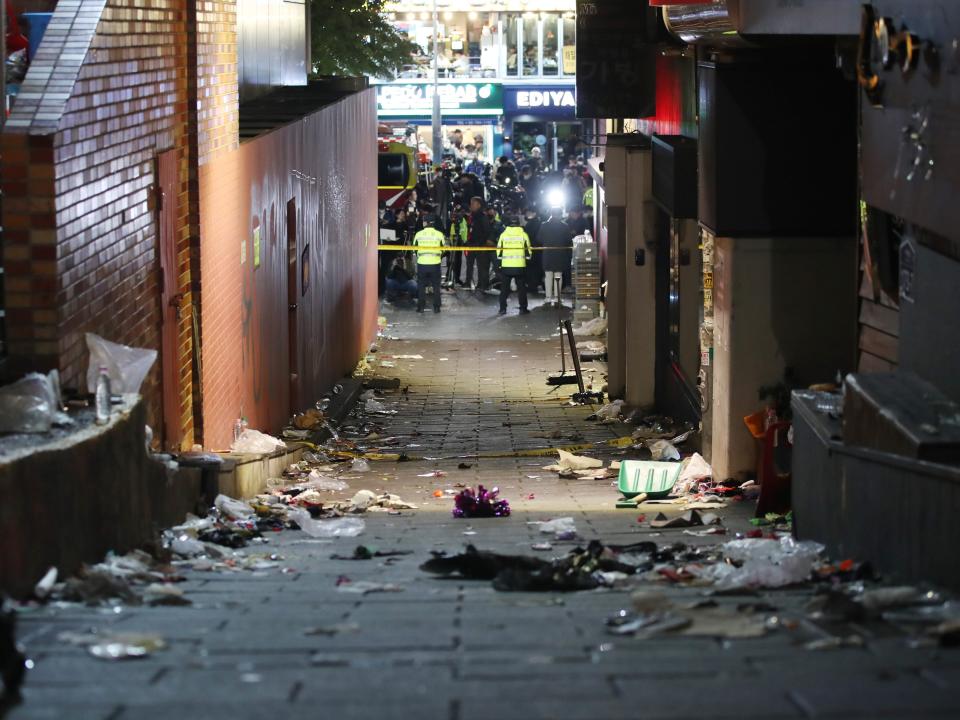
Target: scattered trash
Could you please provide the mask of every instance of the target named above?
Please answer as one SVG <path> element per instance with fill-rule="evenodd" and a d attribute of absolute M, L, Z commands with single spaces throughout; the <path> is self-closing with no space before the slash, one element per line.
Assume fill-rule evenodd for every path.
<path fill-rule="evenodd" d="M 353 472 L 362 473 L 369 472 L 371 468 L 367 460 L 363 458 L 354 458 L 351 463 L 351 471 Z"/>
<path fill-rule="evenodd" d="M 286 448 L 286 444 L 282 440 L 258 431 L 249 428 L 242 431 L 239 436 L 231 445 L 231 452 L 245 454 L 269 454 Z"/>
<path fill-rule="evenodd" d="M 508 500 L 496 498 L 500 489 L 494 488 L 488 490 L 480 485 L 475 493 L 471 488 L 464 488 L 455 498 L 455 506 L 452 512 L 454 517 L 459 518 L 490 517 L 505 517 L 510 515 L 510 508 Z"/>
<path fill-rule="evenodd" d="M 646 447 L 651 451 L 651 459 L 654 461 L 679 461 L 681 458 L 679 451 L 669 441 L 661 439 L 662 440 L 646 441 Z"/>
<path fill-rule="evenodd" d="M 724 544 L 721 549 L 727 559 L 740 563 L 739 567 L 733 564 L 719 563 L 704 569 L 700 576 L 713 582 L 719 590 L 749 587 L 780 587 L 804 581 L 809 578 L 814 566 L 823 550 L 823 545 L 810 541 L 797 542 L 791 536 L 778 539 L 756 539 L 734 540 Z"/>
<path fill-rule="evenodd" d="M 0 387 L 0 433 L 42 433 L 50 431 L 52 427 L 72 424 L 73 420 L 61 410 L 62 404 L 60 393 L 58 372 L 54 370 L 47 375 L 32 372 L 14 383 Z"/>
<path fill-rule="evenodd" d="M 575 455 L 566 451 L 561 449 L 556 449 L 559 456 L 559 461 L 552 465 L 546 466 L 542 469 L 557 471 L 594 469 L 603 467 L 603 461 L 593 458 Z"/>
<path fill-rule="evenodd" d="M 653 565 L 636 565 L 623 562 L 620 558 L 630 558 L 649 549 L 650 542 L 629 546 L 605 546 L 597 541 L 591 541 L 586 549 L 576 548 L 563 557 L 548 561 L 536 557 L 504 555 L 480 550 L 469 544 L 464 552 L 451 557 L 435 552 L 432 558 L 421 565 L 421 571 L 444 576 L 456 574 L 467 579 L 492 580 L 494 589 L 500 591 L 545 592 L 554 591 L 563 592 L 587 590 L 610 585 Z"/>
<path fill-rule="evenodd" d="M 348 578 L 342 577 L 337 580 L 337 589 L 339 592 L 352 593 L 364 595 L 383 592 L 402 592 L 404 588 L 392 583 L 384 583 L 369 581 L 352 581 Z"/>
<path fill-rule="evenodd" d="M 699 483 L 711 480 L 713 473 L 712 468 L 699 453 L 695 453 L 685 460 L 673 492 L 683 495 L 687 494 L 696 487 Z"/>
<path fill-rule="evenodd" d="M 362 519 L 346 517 L 314 520 L 308 510 L 298 507 L 290 507 L 287 511 L 287 517 L 295 522 L 306 533 L 312 537 L 321 538 L 356 537 L 365 531 L 365 523 Z"/>
<path fill-rule="evenodd" d="M 595 417 L 602 420 L 606 419 L 611 420 L 616 420 L 620 418 L 622 414 L 624 403 L 623 399 L 618 399 L 602 406 L 595 412 Z"/>
<path fill-rule="evenodd" d="M 437 471 L 427 472 L 429 473 L 418 474 L 417 477 L 422 478 L 430 478 L 434 477 L 438 478 L 446 476 L 446 472 L 438 470 Z"/>
<path fill-rule="evenodd" d="M 535 543 L 531 545 L 531 549 L 538 551 L 549 551 L 553 549 L 553 545 L 548 542 L 542 542 L 540 543 Z"/>
<path fill-rule="evenodd" d="M 255 515 L 255 511 L 248 503 L 220 494 L 215 498 L 214 505 L 217 510 L 227 518 L 231 520 L 248 520 Z"/>
<path fill-rule="evenodd" d="M 588 336 L 601 336 L 607 331 L 607 318 L 598 317 L 584 322 L 579 326 L 573 329 L 575 335 Z"/>
<path fill-rule="evenodd" d="M 353 556 L 343 556 L 335 554 L 331 556 L 331 559 L 342 560 L 370 560 L 376 558 L 392 558 L 412 554 L 413 551 L 399 550 L 390 551 L 372 550 L 366 546 L 360 545 L 354 551 Z"/>
<path fill-rule="evenodd" d="M 126 632 L 128 633 L 99 633 L 92 631 L 87 633 L 63 632 L 58 637 L 59 641 L 81 646 L 86 646 L 90 654 L 94 657 L 105 660 L 117 660 L 140 659 L 148 656 L 154 652 L 166 648 L 166 643 L 160 635 Z"/>
<path fill-rule="evenodd" d="M 192 604 L 191 600 L 185 597 L 183 589 L 171 584 L 151 583 L 144 591 L 144 600 L 148 605 L 155 606 L 182 606 Z"/>
<path fill-rule="evenodd" d="M 817 651 L 844 648 L 856 648 L 863 647 L 864 641 L 862 637 L 857 635 L 851 635 L 843 637 L 831 636 L 831 637 L 814 640 L 804 644 L 803 649 L 811 651 Z"/>
<path fill-rule="evenodd" d="M 461 470 L 466 470 L 472 468 L 472 464 L 462 462 L 458 464 L 458 469 Z"/>
<path fill-rule="evenodd" d="M 573 517 L 561 517 L 548 521 L 531 521 L 527 524 L 539 526 L 539 532 L 546 534 L 554 534 L 556 540 L 568 540 L 577 538 L 577 533 Z"/>
<path fill-rule="evenodd" d="M 58 572 L 56 567 L 51 567 L 34 587 L 34 595 L 38 600 L 43 600 L 49 596 L 55 585 L 58 577 Z"/>

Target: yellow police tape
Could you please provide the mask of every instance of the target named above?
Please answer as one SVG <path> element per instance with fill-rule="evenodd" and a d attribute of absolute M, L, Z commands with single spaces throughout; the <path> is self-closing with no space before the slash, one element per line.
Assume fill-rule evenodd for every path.
<path fill-rule="evenodd" d="M 492 451 L 473 453 L 466 453 L 444 456 L 429 456 L 430 460 L 472 459 L 522 457 L 542 457 L 554 455 L 558 449 L 573 453 L 604 448 L 619 448 L 628 447 L 634 443 L 633 437 L 627 436 L 604 441 L 566 445 L 556 447 L 527 449 L 506 451 Z M 394 453 L 333 451 L 320 447 L 308 442 L 302 441 L 303 445 L 332 457 L 343 459 L 364 459 L 370 461 L 415 461 L 426 460 L 427 456 L 404 453 Z"/>
<path fill-rule="evenodd" d="M 496 251 L 501 248 L 493 246 L 443 246 L 439 248 L 442 252 L 455 251 L 468 251 L 473 252 Z M 381 244 L 376 246 L 378 250 L 400 250 L 413 252 L 417 251 L 418 247 L 411 245 Z M 531 251 L 564 250 L 572 250 L 574 246 L 565 246 L 561 247 L 531 247 Z M 419 249 L 429 252 L 437 249 L 432 247 L 424 247 Z"/>

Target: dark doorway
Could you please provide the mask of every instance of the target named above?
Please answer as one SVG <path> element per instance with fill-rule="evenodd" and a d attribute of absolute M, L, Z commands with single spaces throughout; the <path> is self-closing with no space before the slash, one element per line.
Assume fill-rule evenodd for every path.
<path fill-rule="evenodd" d="M 178 449 L 182 438 L 181 429 L 181 391 L 179 358 L 179 327 L 183 294 L 179 291 L 176 224 L 179 213 L 177 189 L 178 185 L 178 165 L 175 149 L 157 155 L 158 246 L 161 275 L 160 289 L 161 317 L 161 358 L 163 419 L 162 436 L 162 447 Z"/>
<path fill-rule="evenodd" d="M 290 414 L 294 414 L 301 409 L 299 405 L 298 330 L 297 314 L 299 294 L 298 287 L 300 276 L 300 270 L 298 266 L 299 253 L 297 243 L 297 212 L 295 199 L 291 199 L 287 202 L 286 213 L 288 271 L 288 346 Z"/>
<path fill-rule="evenodd" d="M 699 297 L 683 298 L 680 289 L 680 265 L 689 264 L 688 251 L 680 248 L 678 222 L 658 207 L 655 220 L 656 254 L 656 312 L 655 403 L 658 411 L 679 420 L 697 423 L 700 417 L 701 405 L 696 385 L 686 375 L 680 363 L 681 351 L 681 302 L 699 302 Z"/>

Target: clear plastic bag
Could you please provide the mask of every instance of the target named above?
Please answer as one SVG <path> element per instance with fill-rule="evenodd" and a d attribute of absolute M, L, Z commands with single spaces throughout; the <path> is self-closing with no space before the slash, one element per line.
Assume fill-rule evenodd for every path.
<path fill-rule="evenodd" d="M 313 519 L 307 510 L 297 507 L 289 507 L 287 513 L 289 519 L 295 521 L 300 528 L 311 537 L 320 538 L 355 537 L 364 532 L 365 528 L 365 523 L 362 519 L 346 517 L 327 519 Z"/>
<path fill-rule="evenodd" d="M 74 422 L 60 410 L 61 404 L 58 372 L 55 370 L 47 375 L 32 372 L 14 383 L 0 387 L 0 432 L 40 433 L 49 431 L 53 425 L 69 424 Z"/>
<path fill-rule="evenodd" d="M 86 333 L 86 341 L 90 354 L 90 361 L 86 376 L 88 393 L 95 392 L 100 367 L 105 367 L 110 380 L 112 392 L 117 394 L 132 393 L 139 393 L 143 381 L 156 359 L 157 351 L 152 349 L 135 348 L 112 342 L 92 333 Z"/>
<path fill-rule="evenodd" d="M 240 435 L 231 445 L 231 452 L 253 454 L 268 454 L 286 448 L 286 444 L 282 440 L 256 430 L 250 429 L 245 429 Z"/>
<path fill-rule="evenodd" d="M 743 564 L 739 567 L 723 563 L 708 567 L 702 576 L 713 581 L 717 588 L 722 590 L 746 587 L 780 587 L 804 581 L 809 577 L 824 548 L 821 544 L 810 541 L 797 542 L 792 537 L 785 537 L 778 540 L 768 539 L 756 539 L 734 540 L 723 545 L 724 557 Z"/>

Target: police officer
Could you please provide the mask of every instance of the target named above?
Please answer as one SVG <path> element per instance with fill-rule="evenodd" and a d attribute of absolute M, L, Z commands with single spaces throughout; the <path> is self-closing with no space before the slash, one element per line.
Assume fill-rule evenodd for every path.
<path fill-rule="evenodd" d="M 521 225 L 520 217 L 514 213 L 506 218 L 508 224 L 498 239 L 496 254 L 501 263 L 502 282 L 500 292 L 500 315 L 506 314 L 507 302 L 511 285 L 511 279 L 516 282 L 520 308 L 520 314 L 528 314 L 526 278 L 526 267 L 527 261 L 532 255 L 531 245 L 529 237 Z"/>
<path fill-rule="evenodd" d="M 436 218 L 433 213 L 424 214 L 424 227 L 415 235 L 412 243 L 416 250 L 417 256 L 418 300 L 417 309 L 418 314 L 424 312 L 427 283 L 433 287 L 433 309 L 435 313 L 439 313 L 441 309 L 441 259 L 444 236 L 435 226 Z"/>

